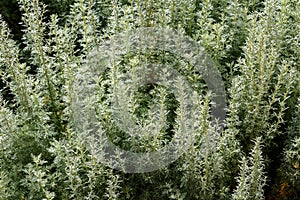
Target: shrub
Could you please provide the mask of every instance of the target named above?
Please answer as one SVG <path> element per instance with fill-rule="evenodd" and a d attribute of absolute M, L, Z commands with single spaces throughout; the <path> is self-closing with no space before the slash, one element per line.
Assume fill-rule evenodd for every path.
<path fill-rule="evenodd" d="M 16 42 L 4 19 L 0 16 L 0 68 L 2 85 L 0 103 L 0 199 L 228 199 L 299 198 L 299 145 L 300 43 L 300 4 L 298 0 L 233 1 L 197 0 L 186 1 L 174 0 L 152 1 L 81 0 L 61 1 L 18 0 L 22 16 L 23 32 L 21 41 Z M 115 35 L 131 30 L 139 30 L 143 27 L 159 27 L 188 36 L 203 47 L 212 58 L 220 72 L 226 89 L 227 101 L 226 117 L 221 131 L 217 124 L 211 123 L 214 94 L 209 91 L 201 74 L 195 73 L 193 64 L 169 51 L 127 52 L 107 63 L 104 50 L 105 44 Z M 99 157 L 105 155 L 98 143 L 87 143 L 87 138 L 97 126 L 98 135 L 103 143 L 111 141 L 120 148 L 136 152 L 156 151 L 173 140 L 179 142 L 183 138 L 175 138 L 183 132 L 188 132 L 193 139 L 192 143 L 177 160 L 166 167 L 148 173 L 125 173 L 104 165 Z M 184 81 L 179 79 L 175 81 L 167 80 L 161 84 L 147 84 L 141 87 L 135 87 L 146 75 L 157 76 L 144 68 L 137 68 L 146 63 L 160 63 L 179 72 L 194 90 L 191 96 L 185 88 Z M 142 127 L 140 134 L 132 134 L 128 128 Z M 178 90 L 178 97 L 167 87 L 172 86 Z M 126 83 L 126 76 L 129 72 L 133 74 L 130 81 Z M 77 106 L 78 100 L 86 102 L 83 107 Z M 93 117 L 77 109 L 93 112 Z M 89 85 L 92 93 L 79 93 L 87 90 Z M 91 126 L 90 121 L 96 119 L 97 124 Z M 136 90 L 130 95 L 126 95 L 132 88 Z M 192 99 L 192 109 L 186 103 Z M 11 14 L 3 11 L 2 16 Z M 161 70 L 160 75 L 168 72 Z M 120 47 L 122 41 L 114 47 Z"/>

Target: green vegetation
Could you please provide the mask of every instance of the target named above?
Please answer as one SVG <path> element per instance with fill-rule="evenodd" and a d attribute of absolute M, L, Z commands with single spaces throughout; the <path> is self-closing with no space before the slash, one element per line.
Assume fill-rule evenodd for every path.
<path fill-rule="evenodd" d="M 0 0 L 0 85 L 1 89 L 0 104 L 0 199 L 143 199 L 212 199 L 300 199 L 300 2 L 296 0 L 163 0 L 159 1 L 147 0 L 17 0 L 8 5 L 8 1 Z M 76 78 L 86 70 L 86 62 L 92 52 L 112 36 L 125 31 L 137 29 L 143 27 L 161 27 L 175 30 L 197 41 L 211 56 L 220 71 L 226 88 L 227 100 L 227 114 L 223 131 L 208 121 L 211 117 L 212 95 L 207 89 L 200 75 L 193 72 L 193 66 L 170 52 L 127 53 L 110 66 L 99 61 L 98 66 L 106 69 L 96 81 L 96 98 L 87 102 L 86 109 L 95 109 L 101 129 L 118 147 L 137 152 L 154 151 L 166 145 L 176 133 L 182 131 L 188 114 L 197 128 L 189 130 L 194 139 L 193 144 L 180 158 L 167 167 L 148 173 L 125 173 L 109 168 L 100 162 L 99 153 L 84 142 L 89 129 L 77 129 L 78 124 L 74 107 Z M 192 97 L 197 106 L 193 107 L 193 112 L 187 113 L 185 100 L 187 92 L 178 84 L 181 99 L 177 99 L 164 85 L 150 84 L 138 88 L 129 98 L 121 91 L 127 87 L 122 81 L 124 73 L 132 72 L 145 62 L 160 63 L 178 70 L 189 82 L 198 95 Z M 115 115 L 136 120 L 146 127 L 144 133 L 134 137 L 122 128 Z M 118 99 L 128 106 L 120 109 L 110 105 Z M 219 134 L 213 146 L 209 146 L 210 134 Z M 80 124 L 86 125 L 87 119 Z"/>

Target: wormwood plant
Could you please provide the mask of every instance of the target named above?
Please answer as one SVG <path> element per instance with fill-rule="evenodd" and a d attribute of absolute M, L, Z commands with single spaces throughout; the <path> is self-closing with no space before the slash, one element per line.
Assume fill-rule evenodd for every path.
<path fill-rule="evenodd" d="M 299 199 L 300 95 L 300 3 L 296 0 L 266 0 L 262 1 L 216 0 L 195 1 L 167 0 L 160 1 L 148 0 L 143 1 L 87 0 L 62 1 L 64 16 L 48 13 L 55 13 L 51 8 L 57 4 L 46 5 L 38 0 L 18 0 L 22 16 L 23 37 L 21 43 L 14 41 L 6 22 L 0 16 L 0 65 L 1 79 L 5 86 L 1 88 L 0 107 L 0 199 L 262 199 L 266 198 L 289 199 Z M 172 52 L 160 51 L 128 52 L 106 63 L 99 47 L 117 34 L 144 27 L 158 27 L 174 30 L 189 37 L 202 46 L 212 58 L 222 75 L 227 95 L 227 113 L 223 129 L 210 122 L 213 103 L 213 91 L 209 91 L 201 75 L 195 72 L 195 66 Z M 109 140 L 120 148 L 136 152 L 149 152 L 159 150 L 182 133 L 188 132 L 193 139 L 192 145 L 184 151 L 184 155 L 168 166 L 149 173 L 132 174 L 112 169 L 101 162 L 101 156 L 105 156 L 97 142 L 85 142 L 97 126 L 98 136 L 107 135 Z M 166 80 L 160 84 L 151 83 L 136 87 L 141 79 L 165 75 L 163 69 L 156 74 L 141 66 L 145 64 L 162 64 L 175 70 L 184 78 L 194 92 L 190 96 L 182 82 Z M 77 99 L 85 101 L 83 110 L 93 110 L 96 116 L 78 115 Z M 87 90 L 86 83 L 93 89 L 89 96 L 78 92 Z M 176 96 L 170 89 L 171 84 L 180 92 Z M 141 131 L 136 135 L 130 128 L 139 127 Z M 78 82 L 83 75 L 97 79 L 81 79 L 86 82 Z M 129 80 L 123 80 L 127 73 L 132 73 Z M 135 90 L 129 95 L 123 91 Z M 90 125 L 90 121 L 96 119 L 97 123 Z M 108 142 L 103 136 L 99 141 Z M 98 57 L 92 63 L 95 52 Z M 193 101 L 192 108 L 187 103 Z"/>

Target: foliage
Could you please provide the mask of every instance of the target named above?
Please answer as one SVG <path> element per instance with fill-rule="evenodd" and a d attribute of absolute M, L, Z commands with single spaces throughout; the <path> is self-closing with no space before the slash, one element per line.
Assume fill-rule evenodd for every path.
<path fill-rule="evenodd" d="M 300 2 L 296 0 L 246 0 L 192 0 L 188 1 L 176 0 L 131 0 L 127 1 L 107 0 L 18 0 L 22 16 L 22 39 L 14 37 L 9 28 L 8 16 L 15 18 L 13 13 L 7 9 L 1 9 L 0 24 L 0 71 L 2 84 L 0 102 L 0 199 L 262 199 L 266 198 L 289 199 L 299 199 L 300 129 Z M 193 65 L 168 52 L 158 52 L 128 53 L 108 66 L 99 59 L 99 67 L 105 69 L 95 82 L 95 98 L 86 98 L 86 109 L 95 109 L 100 124 L 99 135 L 105 133 L 113 143 L 124 149 L 139 152 L 154 151 L 169 143 L 176 134 L 187 130 L 193 138 L 193 143 L 178 160 L 167 167 L 149 173 L 131 174 L 111 169 L 101 163 L 95 143 L 89 144 L 85 142 L 89 132 L 88 117 L 80 124 L 77 120 L 74 93 L 81 89 L 75 79 L 92 69 L 87 64 L 87 60 L 98 47 L 114 35 L 129 30 L 157 26 L 175 30 L 190 37 L 203 46 L 213 59 L 222 75 L 227 94 L 227 114 L 223 130 L 208 121 L 211 117 L 212 95 L 207 89 L 200 74 L 193 73 Z M 189 96 L 180 80 L 159 85 L 149 84 L 139 88 L 129 97 L 123 91 L 138 84 L 138 79 L 150 73 L 146 69 L 135 76 L 135 80 L 128 83 L 123 82 L 124 74 L 146 63 L 160 63 L 178 70 L 188 81 L 195 93 Z M 122 119 L 134 119 L 144 131 L 137 135 L 130 135 L 122 125 Z M 168 88 L 171 84 L 179 90 L 179 99 Z M 190 113 L 186 103 L 189 97 L 194 103 Z M 126 106 L 120 109 L 110 105 L 121 103 Z M 87 125 L 78 130 L 78 124 Z M 0 1 L 1 7 L 6 1 Z"/>

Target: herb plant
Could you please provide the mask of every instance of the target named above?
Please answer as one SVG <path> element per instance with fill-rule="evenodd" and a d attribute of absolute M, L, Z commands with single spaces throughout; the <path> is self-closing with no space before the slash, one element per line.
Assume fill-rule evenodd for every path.
<path fill-rule="evenodd" d="M 164 0 L 160 1 L 148 0 L 54 0 L 50 1 L 32 0 L 17 0 L 22 17 L 22 33 L 18 30 L 11 31 L 3 16 L 7 19 L 10 13 L 3 12 L 0 16 L 0 70 L 1 84 L 0 109 L 0 199 L 183 199 L 299 199 L 300 169 L 300 2 L 296 0 L 242 0 Z M 176 31 L 192 39 L 204 48 L 211 57 L 221 74 L 226 91 L 226 117 L 222 128 L 211 122 L 213 102 L 213 95 L 206 85 L 201 74 L 194 73 L 192 64 L 171 52 L 127 52 L 118 59 L 113 59 L 108 67 L 100 47 L 115 35 L 144 27 L 159 27 Z M 98 144 L 85 142 L 90 130 L 89 115 L 79 116 L 75 106 L 78 99 L 86 100 L 84 109 L 93 111 L 97 120 L 97 134 L 108 136 L 99 140 L 105 141 L 109 140 L 120 148 L 135 152 L 155 151 L 167 145 L 173 139 L 178 141 L 177 134 L 186 130 L 193 137 L 193 142 L 176 161 L 165 167 L 146 173 L 127 173 L 107 167 L 98 156 L 104 154 Z M 178 71 L 188 82 L 195 94 L 189 97 L 182 82 L 165 80 L 165 84 L 148 83 L 135 88 L 135 82 L 140 78 L 159 76 L 147 69 L 135 70 L 145 63 L 159 63 Z M 86 80 L 93 83 L 94 98 L 87 98 L 84 93 L 78 96 L 82 85 L 77 79 L 83 74 L 97 76 L 97 80 Z M 134 135 L 123 121 L 143 127 L 142 131 Z M 133 73 L 129 84 L 122 80 L 127 72 Z M 178 97 L 168 89 L 171 84 L 180 91 Z M 194 103 L 192 109 L 188 110 L 187 100 L 188 96 Z M 96 67 L 103 70 L 101 74 L 89 74 Z M 131 95 L 125 95 L 129 86 L 136 89 Z M 94 52 L 98 52 L 95 62 L 90 62 Z"/>

